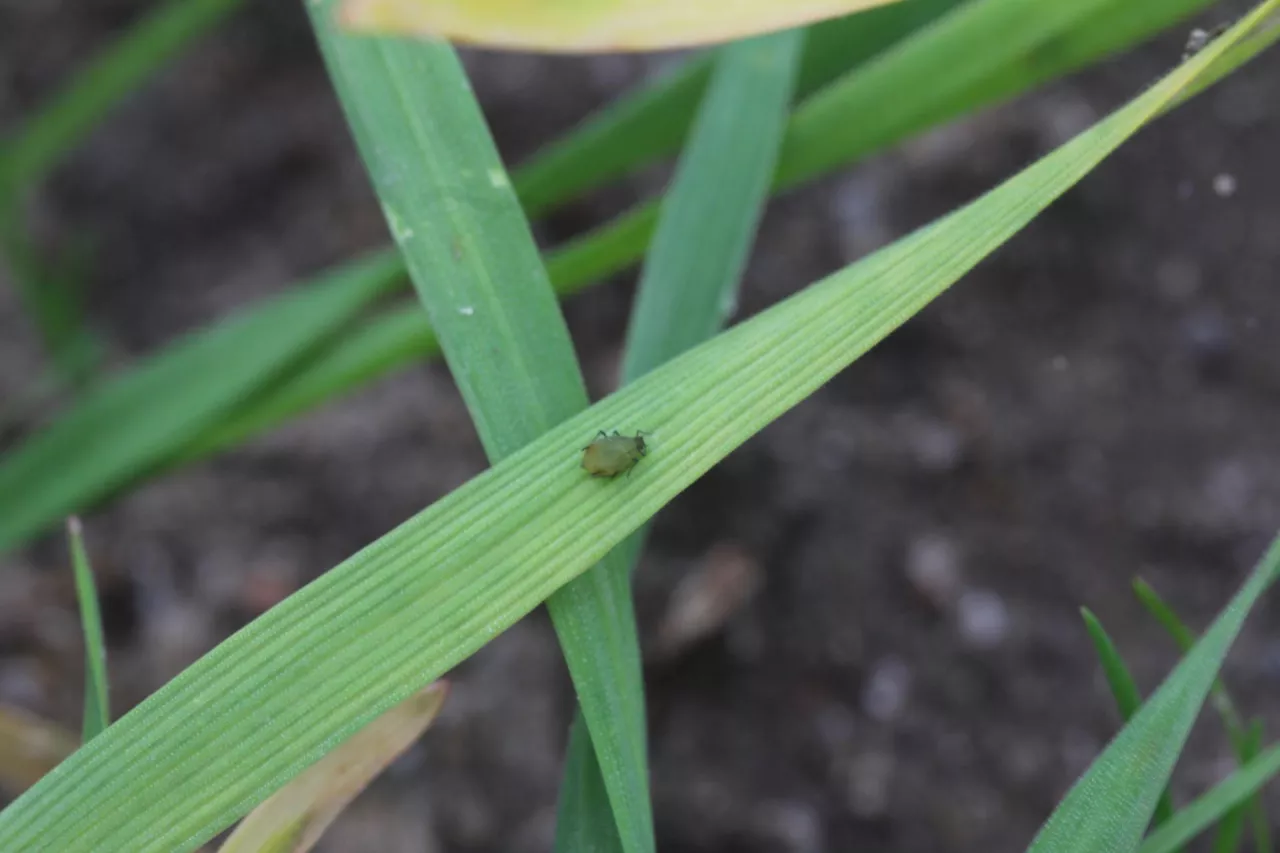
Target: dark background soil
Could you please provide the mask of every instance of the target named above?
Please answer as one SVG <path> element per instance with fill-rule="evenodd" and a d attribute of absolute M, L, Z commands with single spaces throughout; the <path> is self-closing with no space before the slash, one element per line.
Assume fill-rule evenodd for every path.
<path fill-rule="evenodd" d="M 1148 579 L 1198 628 L 1225 602 L 1280 523 L 1280 168 L 1280 55 L 1274 52 L 1135 139 L 936 304 L 693 486 L 660 516 L 638 579 L 638 604 L 647 644 L 672 643 L 659 628 L 683 578 L 705 576 L 735 546 L 744 577 L 760 583 L 709 637 L 652 657 L 648 667 L 654 792 L 660 851 L 1021 850 L 1061 795 L 1116 729 L 1115 717 L 1078 614 L 1087 605 L 1110 629 L 1147 691 L 1176 660 L 1170 643 L 1128 592 L 1135 575 Z M 97 244 L 88 284 L 91 321 L 118 365 L 324 266 L 385 242 L 385 228 L 330 91 L 299 4 L 258 4 L 234 17 L 120 109 L 30 202 L 32 230 L 54 254 L 87 235 Z M 120 714 L 268 605 L 484 468 L 484 458 L 446 371 L 437 363 L 396 375 L 233 453 L 159 480 L 87 518 L 89 544 L 102 575 L 115 709 Z M 513 628 L 451 676 L 455 687 L 440 723 L 333 828 L 326 851 L 546 851 L 572 698 L 548 622 L 540 612 Z M 1141 89 L 1178 60 L 1186 29 L 1084 75 L 930 135 L 775 202 L 766 217 L 740 305 L 746 316 L 983 191 Z M 53 539 L 0 563 L 0 698 L 78 728 L 82 666 L 74 598 L 61 545 Z M 661 62 L 654 58 L 560 59 L 469 53 L 466 61 L 508 161 L 521 159 Z M 142 3 L 41 4 L 0 2 L 0 123 L 9 128 L 112 33 L 135 17 Z M 565 307 L 595 392 L 610 388 L 631 295 L 630 276 L 571 299 Z M 1274 726 L 1280 719 L 1280 641 L 1269 601 L 1250 622 L 1225 671 L 1239 703 Z M 8 287 L 0 288 L 0 399 L 14 400 L 42 364 L 36 339 Z M 657 185 L 651 174 L 558 213 L 540 227 L 540 238 L 559 241 Z M 1184 800 L 1230 770 L 1229 753 L 1215 725 L 1200 727 L 1175 787 Z"/>

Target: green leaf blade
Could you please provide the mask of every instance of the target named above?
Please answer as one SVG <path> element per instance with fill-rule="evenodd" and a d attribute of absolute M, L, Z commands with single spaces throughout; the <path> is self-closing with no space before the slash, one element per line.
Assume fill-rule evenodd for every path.
<path fill-rule="evenodd" d="M 642 274 L 623 360 L 622 381 L 626 383 L 711 336 L 724 323 L 726 302 L 734 300 L 741 273 L 763 209 L 795 79 L 804 32 L 796 30 L 734 44 L 720 50 L 711 81 L 667 197 L 655 241 Z M 571 735 L 558 821 L 558 850 L 578 850 L 599 827 L 596 816 L 583 811 L 599 801 L 600 794 L 588 789 L 597 779 L 586 766 L 588 739 Z M 629 572 L 642 545 L 643 532 L 636 532 L 611 553 L 615 562 L 605 595 L 631 612 Z M 587 844 L 590 849 L 614 848 L 618 840 L 606 834 Z M 584 731 L 582 720 L 575 720 L 573 732 Z M 585 643 L 587 650 L 601 647 L 599 643 Z M 572 594 L 573 584 L 559 594 Z"/>
<path fill-rule="evenodd" d="M 438 343 L 422 311 L 415 306 L 411 310 L 399 309 L 390 310 L 323 344 L 313 358 L 260 391 L 185 447 L 172 464 L 194 461 L 237 446 L 268 429 L 328 400 L 339 390 L 357 386 L 381 375 L 393 366 L 439 354 Z"/>
<path fill-rule="evenodd" d="M 575 718 L 571 726 L 563 780 L 560 788 L 554 845 L 555 851 L 573 851 L 588 850 L 594 853 L 622 853 L 622 847 L 612 815 L 598 764 L 593 758 L 594 750 L 583 717 L 579 714 Z"/>
<path fill-rule="evenodd" d="M 867 65 L 825 87 L 797 108 L 783 149 L 777 180 L 781 187 L 790 187 L 875 152 L 900 139 L 1026 91 L 1046 81 L 1068 74 L 1125 46 L 1141 41 L 1210 4 L 1211 0 L 1090 0 L 1046 6 L 1038 0 L 979 0 L 962 5 Z M 854 123 L 847 120 L 848 115 L 876 116 L 876 121 Z"/>
<path fill-rule="evenodd" d="M 1262 732 L 1248 730 L 1221 677 L 1215 679 L 1211 689 L 1210 700 L 1219 716 L 1239 766 L 1244 767 L 1254 758 L 1261 744 Z M 1171 637 L 1184 655 L 1196 642 L 1194 633 L 1151 585 L 1138 578 L 1132 585 L 1139 600 Z M 1253 818 L 1255 839 L 1259 850 L 1266 850 L 1269 845 L 1269 832 L 1264 804 L 1260 799 L 1256 799 L 1223 821 L 1214 849 L 1234 849 L 1243 830 L 1246 813 Z"/>
<path fill-rule="evenodd" d="M 498 462 L 587 405 L 587 395 L 568 332 L 529 229 L 458 60 L 448 46 L 348 36 L 335 29 L 327 3 L 312 6 L 313 23 L 395 239 L 490 459 Z M 580 760 L 598 760 L 623 847 L 629 853 L 651 853 L 654 843 L 648 787 L 643 692 L 638 640 L 625 569 L 617 557 L 606 557 L 603 563 L 555 594 L 547 603 L 578 695 L 595 753 L 579 753 Z"/>
<path fill-rule="evenodd" d="M 1109 636 L 1095 615 L 1086 608 L 1082 612 L 1087 631 L 1102 665 L 1103 670 L 1123 721 L 1127 722 L 1141 705 L 1141 697 L 1132 676 Z"/>
<path fill-rule="evenodd" d="M 106 664 L 106 648 L 96 588 L 83 538 L 82 526 L 79 519 L 72 517 L 67 524 L 69 545 L 77 595 L 81 614 L 81 622 L 85 640 L 85 696 L 83 720 L 83 742 L 87 743 L 108 727 L 110 721 Z"/>
<path fill-rule="evenodd" d="M 1094 646 L 1123 723 L 1127 723 L 1140 708 L 1142 701 L 1137 685 L 1110 637 L 1094 614 L 1086 608 L 1081 608 L 1087 631 Z M 1158 826 L 1171 819 L 1175 812 L 1171 794 L 1167 788 L 1162 793 L 1156 807 L 1154 823 Z"/>
<path fill-rule="evenodd" d="M 1174 853 L 1256 793 L 1265 783 L 1280 773 L 1280 744 L 1258 754 L 1256 758 L 1205 794 L 1183 808 L 1172 819 L 1146 838 L 1138 849 L 1138 853 Z"/>
<path fill-rule="evenodd" d="M 795 76 L 797 53 L 804 40 L 802 30 L 748 41 L 726 48 L 664 203 L 641 278 L 622 367 L 624 382 L 634 379 L 689 348 L 703 342 L 721 328 L 735 305 L 738 286 L 769 190 Z"/>
<path fill-rule="evenodd" d="M 1216 622 L 1172 674 L 1059 804 L 1028 850 L 1032 853 L 1056 853 L 1060 851 L 1130 850 L 1136 848 L 1188 734 L 1229 647 L 1239 631 L 1247 614 L 1280 570 L 1280 543 L 1278 539 Z"/>

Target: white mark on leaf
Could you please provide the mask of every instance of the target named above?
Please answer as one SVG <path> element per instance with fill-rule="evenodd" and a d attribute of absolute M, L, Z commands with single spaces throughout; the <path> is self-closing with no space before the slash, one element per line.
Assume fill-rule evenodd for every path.
<path fill-rule="evenodd" d="M 389 225 L 395 240 L 399 243 L 404 243 L 413 238 L 414 234 L 413 230 L 403 223 L 396 211 L 389 206 L 383 205 L 384 213 Z"/>

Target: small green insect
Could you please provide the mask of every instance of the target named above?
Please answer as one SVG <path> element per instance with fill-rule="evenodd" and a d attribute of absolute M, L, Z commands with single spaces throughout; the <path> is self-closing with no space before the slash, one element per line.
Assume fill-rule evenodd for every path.
<path fill-rule="evenodd" d="M 592 476 L 612 478 L 625 472 L 629 475 L 631 470 L 647 453 L 646 443 L 643 437 L 644 433 L 638 431 L 634 437 L 622 436 L 615 430 L 611 436 L 601 430 L 595 439 L 583 449 L 582 467 Z"/>

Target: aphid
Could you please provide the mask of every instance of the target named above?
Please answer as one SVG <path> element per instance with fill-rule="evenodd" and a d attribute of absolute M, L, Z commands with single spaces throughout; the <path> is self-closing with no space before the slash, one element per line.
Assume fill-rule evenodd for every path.
<path fill-rule="evenodd" d="M 1231 27 L 1231 22 L 1224 22 L 1208 30 L 1200 28 L 1193 29 L 1189 34 L 1183 53 L 1182 60 L 1187 61 L 1206 47 L 1215 39 Z"/>
<path fill-rule="evenodd" d="M 611 478 L 625 472 L 629 474 L 631 470 L 648 452 L 642 432 L 638 431 L 634 437 L 622 436 L 615 430 L 611 436 L 601 430 L 592 442 L 583 449 L 583 456 L 581 465 L 591 476 Z"/>

